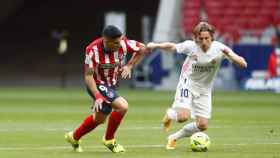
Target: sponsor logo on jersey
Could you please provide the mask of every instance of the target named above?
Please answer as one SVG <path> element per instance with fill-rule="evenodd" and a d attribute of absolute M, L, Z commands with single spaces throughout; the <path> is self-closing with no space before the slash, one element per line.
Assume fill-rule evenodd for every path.
<path fill-rule="evenodd" d="M 205 66 L 197 65 L 193 64 L 192 67 L 193 72 L 212 72 L 210 71 L 214 70 L 215 66 L 213 65 L 209 65 Z"/>
<path fill-rule="evenodd" d="M 118 64 L 120 63 L 114 63 L 112 64 L 109 63 L 105 64 L 99 64 L 100 67 L 106 69 L 114 68 L 120 65 Z"/>

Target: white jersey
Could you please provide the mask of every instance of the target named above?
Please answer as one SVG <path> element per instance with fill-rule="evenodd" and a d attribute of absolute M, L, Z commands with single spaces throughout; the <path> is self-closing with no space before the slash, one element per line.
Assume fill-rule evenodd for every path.
<path fill-rule="evenodd" d="M 227 49 L 230 53 L 234 52 L 230 48 L 223 44 L 217 41 L 213 41 L 210 46 L 207 52 L 203 52 L 199 45 L 197 45 L 194 41 L 188 40 L 181 43 L 176 44 L 176 49 L 178 53 L 182 53 L 187 55 L 181 70 L 180 79 L 179 83 L 184 81 L 190 91 L 197 94 L 209 94 L 212 90 L 214 79 L 216 75 L 221 63 L 225 56 L 222 52 L 223 49 Z"/>

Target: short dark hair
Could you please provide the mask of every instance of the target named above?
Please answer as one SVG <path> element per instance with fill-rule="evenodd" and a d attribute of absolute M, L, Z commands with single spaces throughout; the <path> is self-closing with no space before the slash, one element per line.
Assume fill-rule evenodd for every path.
<path fill-rule="evenodd" d="M 103 36 L 110 38 L 117 38 L 122 36 L 122 31 L 121 33 L 120 29 L 113 25 L 110 25 L 106 26 L 103 30 L 102 35 L 103 33 Z"/>

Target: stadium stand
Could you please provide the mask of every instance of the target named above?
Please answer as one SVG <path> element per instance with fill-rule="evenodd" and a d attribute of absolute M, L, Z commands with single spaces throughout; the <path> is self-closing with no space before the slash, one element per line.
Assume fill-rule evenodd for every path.
<path fill-rule="evenodd" d="M 182 20 L 183 30 L 187 35 L 191 33 L 191 28 L 200 20 L 206 20 L 215 26 L 220 35 L 230 35 L 225 37 L 230 39 L 225 39 L 225 41 L 232 40 L 236 43 L 241 41 L 242 37 L 246 36 L 255 37 L 259 39 L 262 35 L 265 29 L 272 25 L 274 26 L 280 24 L 280 0 L 271 0 L 267 1 L 263 0 L 242 0 L 238 1 L 216 0 L 184 0 L 182 9 L 183 13 Z M 206 19 L 201 15 L 204 11 L 206 15 Z"/>

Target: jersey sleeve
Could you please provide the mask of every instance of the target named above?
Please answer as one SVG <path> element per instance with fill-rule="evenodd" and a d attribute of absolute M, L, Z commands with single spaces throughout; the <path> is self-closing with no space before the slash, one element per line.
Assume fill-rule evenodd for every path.
<path fill-rule="evenodd" d="M 226 49 L 227 50 L 228 50 L 230 54 L 233 54 L 234 53 L 232 49 L 224 44 L 222 43 L 220 43 L 220 50 L 222 54 L 222 58 L 225 59 L 230 60 L 228 61 L 232 62 L 226 55 L 222 53 L 222 50 Z"/>
<path fill-rule="evenodd" d="M 175 45 L 177 53 L 188 54 L 192 48 L 194 44 L 194 42 L 189 40 L 188 40 L 186 41 L 185 41 L 181 43 L 179 43 Z"/>
<path fill-rule="evenodd" d="M 141 43 L 137 41 L 133 40 L 126 39 L 125 41 L 127 48 L 127 52 L 130 53 L 139 52 L 141 45 Z"/>
<path fill-rule="evenodd" d="M 93 63 L 92 59 L 93 55 L 93 50 L 89 48 L 86 48 L 85 58 L 84 65 L 85 67 L 92 68 L 93 67 Z"/>

